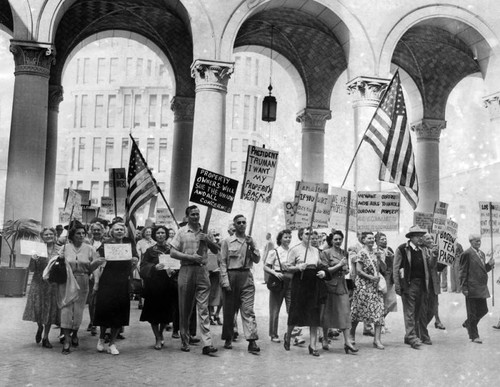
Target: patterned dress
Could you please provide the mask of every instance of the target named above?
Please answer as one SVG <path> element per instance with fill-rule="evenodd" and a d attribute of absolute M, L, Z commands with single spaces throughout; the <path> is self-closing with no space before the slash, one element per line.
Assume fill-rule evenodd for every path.
<path fill-rule="evenodd" d="M 384 300 L 383 293 L 377 290 L 377 283 L 358 275 L 355 281 L 356 287 L 354 291 L 351 309 L 351 318 L 353 322 L 376 323 L 374 324 L 384 325 Z M 360 263 L 364 272 L 369 275 L 377 275 L 374 269 L 378 267 L 377 259 L 374 251 L 370 252 L 364 248 L 358 254 L 357 263 Z"/>
<path fill-rule="evenodd" d="M 41 324 L 59 324 L 59 310 L 57 304 L 57 284 L 52 284 L 42 279 L 42 274 L 50 258 L 40 257 L 37 260 L 33 259 L 30 260 L 29 269 L 34 272 L 31 283 L 23 316 L 23 321 L 32 321 Z"/>

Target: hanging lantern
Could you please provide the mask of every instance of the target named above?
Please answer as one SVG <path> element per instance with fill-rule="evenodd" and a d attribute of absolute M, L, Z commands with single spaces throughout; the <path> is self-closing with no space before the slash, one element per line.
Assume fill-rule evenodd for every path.
<path fill-rule="evenodd" d="M 276 121 L 277 103 L 276 98 L 271 94 L 272 90 L 272 88 L 271 83 L 268 88 L 269 92 L 269 95 L 264 98 L 262 104 L 262 120 L 268 122 L 272 122 Z"/>

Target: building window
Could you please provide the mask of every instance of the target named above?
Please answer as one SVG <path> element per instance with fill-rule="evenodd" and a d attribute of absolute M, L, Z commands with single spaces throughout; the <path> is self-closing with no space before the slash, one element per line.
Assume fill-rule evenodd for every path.
<path fill-rule="evenodd" d="M 91 204 L 96 205 L 98 205 L 99 201 L 99 182 L 97 181 L 91 181 L 91 187 L 90 198 Z"/>
<path fill-rule="evenodd" d="M 152 70 L 152 60 L 148 59 L 147 61 L 146 74 L 149 78 L 151 76 Z"/>
<path fill-rule="evenodd" d="M 256 140 L 253 140 L 252 143 L 253 146 L 257 146 Z"/>
<path fill-rule="evenodd" d="M 76 128 L 78 124 L 78 95 L 75 95 L 74 102 L 74 110 L 73 123 L 73 127 Z"/>
<path fill-rule="evenodd" d="M 129 144 L 129 140 L 126 136 L 125 138 L 122 138 L 121 155 L 121 166 L 122 168 L 127 167 L 128 162 L 129 158 L 128 150 Z"/>
<path fill-rule="evenodd" d="M 85 127 L 87 126 L 88 108 L 88 95 L 82 95 L 81 98 L 80 120 L 80 127 L 84 128 Z"/>
<path fill-rule="evenodd" d="M 245 69 L 244 82 L 248 84 L 251 84 L 251 66 L 252 58 L 250 57 L 246 57 L 245 60 Z"/>
<path fill-rule="evenodd" d="M 138 77 L 142 76 L 143 66 L 143 59 L 141 58 L 137 58 L 136 67 L 136 76 Z"/>
<path fill-rule="evenodd" d="M 231 161 L 230 164 L 230 174 L 233 175 L 237 173 L 237 161 Z"/>
<path fill-rule="evenodd" d="M 95 118 L 95 123 L 94 123 L 96 128 L 99 128 L 103 126 L 104 116 L 104 96 L 100 94 L 96 94 L 95 105 L 95 115 L 94 120 Z"/>
<path fill-rule="evenodd" d="M 114 150 L 114 138 L 112 137 L 107 137 L 106 140 L 105 151 L 104 170 L 107 171 L 112 166 Z"/>
<path fill-rule="evenodd" d="M 255 59 L 255 63 L 254 80 L 254 85 L 257 86 L 258 86 L 259 82 L 259 59 Z"/>
<path fill-rule="evenodd" d="M 92 167 L 92 171 L 98 171 L 100 170 L 99 163 L 101 159 L 101 138 L 96 136 L 93 140 L 93 148 Z"/>
<path fill-rule="evenodd" d="M 250 118 L 250 97 L 249 95 L 245 95 L 244 98 L 244 102 L 243 121 L 243 130 L 247 131 L 249 130 Z"/>
<path fill-rule="evenodd" d="M 161 115 L 160 119 L 161 121 L 160 123 L 161 127 L 166 127 L 168 126 L 169 108 L 169 95 L 162 95 L 161 104 Z"/>
<path fill-rule="evenodd" d="M 115 127 L 116 111 L 116 107 L 117 101 L 116 95 L 109 95 L 108 98 L 107 120 L 107 128 L 111 128 Z"/>
<path fill-rule="evenodd" d="M 142 96 L 140 95 L 135 95 L 134 104 L 134 123 L 133 127 L 137 127 L 141 125 L 142 107 Z"/>
<path fill-rule="evenodd" d="M 148 165 L 148 167 L 150 167 L 155 164 L 153 164 L 154 157 L 155 139 L 153 138 L 148 138 L 147 140 L 146 157 L 146 161 Z"/>
<path fill-rule="evenodd" d="M 89 79 L 90 63 L 90 58 L 84 58 L 83 73 L 82 79 L 84 84 L 88 83 Z"/>
<path fill-rule="evenodd" d="M 105 83 L 105 58 L 98 58 L 97 77 L 97 83 L 100 84 Z"/>
<path fill-rule="evenodd" d="M 82 190 L 83 188 L 83 181 L 79 180 L 78 180 L 76 185 L 76 189 L 78 190 Z"/>
<path fill-rule="evenodd" d="M 150 127 L 154 127 L 156 126 L 156 122 L 157 102 L 157 95 L 151 95 L 149 96 L 148 121 L 148 126 Z"/>
<path fill-rule="evenodd" d="M 111 58 L 110 59 L 110 63 L 109 82 L 112 83 L 113 83 L 117 81 L 118 69 L 118 63 L 119 59 L 115 57 Z"/>
<path fill-rule="evenodd" d="M 240 108 L 240 95 L 236 94 L 234 95 L 233 96 L 233 119 L 232 126 L 233 130 L 239 130 L 240 128 L 240 112 L 239 114 Z"/>
<path fill-rule="evenodd" d="M 237 148 L 238 140 L 239 139 L 233 138 L 231 140 L 231 152 L 237 152 Z"/>
<path fill-rule="evenodd" d="M 245 153 L 246 153 L 248 149 L 249 141 L 248 139 L 243 139 L 242 142 L 242 152 Z"/>
<path fill-rule="evenodd" d="M 127 78 L 132 76 L 133 62 L 133 58 L 129 57 L 127 57 L 126 60 L 126 76 Z"/>
<path fill-rule="evenodd" d="M 159 141 L 159 155 L 158 172 L 166 172 L 167 168 L 167 138 L 160 138 Z"/>
<path fill-rule="evenodd" d="M 164 77 L 166 73 L 166 66 L 164 64 L 160 64 L 159 67 L 159 75 L 160 77 Z"/>
<path fill-rule="evenodd" d="M 79 140 L 78 160 L 78 170 L 80 171 L 84 169 L 85 153 L 85 137 L 80 137 Z"/>
<path fill-rule="evenodd" d="M 77 59 L 76 64 L 76 84 L 79 84 L 81 80 L 80 79 L 80 70 L 81 66 L 80 59 Z"/>
<path fill-rule="evenodd" d="M 70 180 L 69 183 L 69 188 L 73 188 L 73 180 Z"/>
<path fill-rule="evenodd" d="M 103 184 L 103 196 L 105 197 L 109 197 L 109 181 L 104 181 Z"/>
<path fill-rule="evenodd" d="M 72 139 L 71 160 L 71 171 L 74 171 L 75 163 L 76 144 L 76 139 L 74 136 Z"/>
<path fill-rule="evenodd" d="M 258 102 L 258 98 L 256 95 L 254 98 L 253 114 L 252 129 L 254 131 L 258 130 L 257 129 L 257 125 L 258 109 L 259 104 Z"/>
<path fill-rule="evenodd" d="M 123 118 L 123 126 L 124 128 L 128 128 L 130 127 L 131 115 L 131 101 L 132 97 L 131 94 L 125 94 L 124 97 Z"/>

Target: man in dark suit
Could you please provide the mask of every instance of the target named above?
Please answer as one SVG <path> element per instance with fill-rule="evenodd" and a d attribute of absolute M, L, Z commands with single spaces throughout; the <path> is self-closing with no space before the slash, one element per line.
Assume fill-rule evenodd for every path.
<path fill-rule="evenodd" d="M 405 335 L 404 342 L 409 345 L 414 349 L 418 349 L 422 343 L 418 337 L 419 331 L 417 324 L 419 323 L 422 306 L 425 301 L 429 285 L 429 271 L 428 266 L 427 249 L 419 248 L 420 238 L 426 234 L 428 230 L 422 229 L 418 226 L 412 226 L 406 235 L 408 242 L 401 245 L 396 249 L 393 266 L 393 274 L 396 293 L 402 297 L 405 326 Z"/>
<path fill-rule="evenodd" d="M 467 320 L 462 324 L 467 330 L 471 341 L 479 344 L 483 343 L 479 336 L 477 326 L 480 320 L 488 311 L 486 299 L 490 297 L 487 285 L 488 279 L 488 272 L 493 268 L 495 263 L 493 256 L 487 263 L 485 260 L 485 254 L 480 250 L 481 242 L 481 236 L 473 234 L 469 236 L 471 247 L 463 253 L 460 262 L 460 268 L 459 275 L 461 287 L 466 300 Z"/>

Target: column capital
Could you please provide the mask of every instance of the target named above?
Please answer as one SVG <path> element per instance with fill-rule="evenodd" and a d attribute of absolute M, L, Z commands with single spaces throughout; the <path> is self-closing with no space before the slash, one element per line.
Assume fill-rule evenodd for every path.
<path fill-rule="evenodd" d="M 11 40 L 10 50 L 13 54 L 15 63 L 15 75 L 24 74 L 30 74 L 49 78 L 51 65 L 55 63 L 55 50 L 51 44 L 43 44 L 35 42 Z"/>
<path fill-rule="evenodd" d="M 353 96 L 353 107 L 364 106 L 372 106 L 377 107 L 383 93 L 386 89 L 390 81 L 389 79 L 364 76 L 359 76 L 347 82 L 347 90 L 348 94 Z"/>
<path fill-rule="evenodd" d="M 437 119 L 422 119 L 422 120 L 415 122 L 410 125 L 412 131 L 416 132 L 417 142 L 424 141 L 430 141 L 439 142 L 440 138 L 441 131 L 446 128 L 446 121 Z"/>
<path fill-rule="evenodd" d="M 205 60 L 196 59 L 191 66 L 191 76 L 195 79 L 196 87 L 196 92 L 203 90 L 208 90 L 217 91 L 225 93 L 227 92 L 227 85 L 230 77 L 234 70 L 234 62 L 228 62 Z"/>
<path fill-rule="evenodd" d="M 174 122 L 192 122 L 194 118 L 194 114 L 195 98 L 191 97 L 174 96 L 171 101 L 171 106 L 170 104 L 171 109 L 174 113 Z"/>
<path fill-rule="evenodd" d="M 49 84 L 49 95 L 48 106 L 49 110 L 56 111 L 54 112 L 59 112 L 59 106 L 62 101 L 63 101 L 63 97 L 64 91 L 62 86 L 61 85 L 57 85 Z"/>
<path fill-rule="evenodd" d="M 324 131 L 326 121 L 332 118 L 331 111 L 332 110 L 326 109 L 310 108 L 306 108 L 297 113 L 296 121 L 302 124 L 303 131 Z"/>
<path fill-rule="evenodd" d="M 483 97 L 483 103 L 484 107 L 488 109 L 490 120 L 492 120 L 500 118 L 500 92 L 496 92 L 496 93 Z"/>

